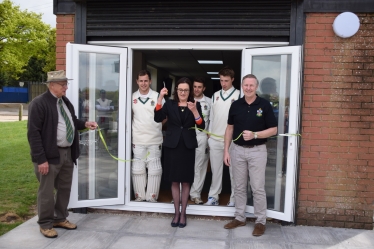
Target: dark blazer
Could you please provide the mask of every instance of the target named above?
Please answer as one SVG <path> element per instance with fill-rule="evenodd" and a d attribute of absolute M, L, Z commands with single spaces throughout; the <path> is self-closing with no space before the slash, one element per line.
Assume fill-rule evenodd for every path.
<path fill-rule="evenodd" d="M 51 164 L 58 164 L 60 161 L 60 154 L 57 145 L 57 129 L 58 121 L 57 98 L 52 95 L 48 89 L 46 92 L 38 96 L 30 104 L 28 110 L 28 130 L 27 135 L 30 146 L 32 162 L 39 164 L 41 164 L 47 161 Z M 74 108 L 70 101 L 63 95 L 62 99 L 67 106 L 71 114 L 75 131 L 74 139 L 71 148 L 71 156 L 72 160 L 76 165 L 76 160 L 79 156 L 79 135 L 78 130 L 82 130 L 85 129 L 85 121 L 77 119 Z"/>
<path fill-rule="evenodd" d="M 196 125 L 195 119 L 193 114 L 186 106 L 185 110 L 186 114 L 185 116 L 185 120 L 182 121 L 180 117 L 180 112 L 177 101 L 172 100 L 167 100 L 161 109 L 158 111 L 155 110 L 154 121 L 157 122 L 162 122 L 167 117 L 167 125 L 166 136 L 164 137 L 163 146 L 170 148 L 176 148 L 180 139 L 180 136 L 183 136 L 183 139 L 187 148 L 192 149 L 198 147 L 196 136 L 196 129 L 189 129 L 196 126 L 195 125 L 199 128 L 205 129 L 205 124 L 202 113 L 200 104 L 198 101 L 196 106 L 201 118 L 203 122 L 199 125 Z"/>

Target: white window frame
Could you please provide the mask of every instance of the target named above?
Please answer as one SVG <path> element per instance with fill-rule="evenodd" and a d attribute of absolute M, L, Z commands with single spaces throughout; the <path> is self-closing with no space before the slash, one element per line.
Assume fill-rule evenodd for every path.
<path fill-rule="evenodd" d="M 69 87 L 67 91 L 67 96 L 75 107 L 75 111 L 78 112 L 79 104 L 79 52 L 93 53 L 93 58 L 95 53 L 118 54 L 120 57 L 120 72 L 119 81 L 120 85 L 119 92 L 120 96 L 127 94 L 127 87 L 121 87 L 126 85 L 127 57 L 127 48 L 120 48 L 101 46 L 97 46 L 76 44 L 68 43 L 66 46 L 66 72 L 67 78 L 71 79 Z M 130 165 L 131 164 L 118 161 L 118 187 L 117 198 L 96 199 L 88 200 L 78 200 L 78 176 L 79 158 L 78 160 L 78 167 L 74 167 L 73 176 L 72 189 L 69 204 L 69 208 L 88 207 L 93 206 L 110 205 L 125 204 L 125 185 L 124 178 L 125 172 L 126 164 Z M 131 127 L 129 130 L 127 125 L 123 125 L 124 129 L 118 129 L 118 148 L 124 148 L 126 138 L 131 138 Z M 126 156 L 124 151 L 118 150 L 118 158 L 125 158 Z M 119 97 L 119 106 L 126 106 L 126 100 Z M 120 115 L 119 124 L 124 124 L 126 123 L 124 115 Z M 94 81 L 94 75 L 92 75 L 92 81 Z M 90 119 L 94 118 L 91 114 Z M 95 96 L 89 96 L 94 99 Z"/>
<path fill-rule="evenodd" d="M 244 51 L 249 48 L 258 48 L 281 47 L 283 49 L 288 46 L 288 42 L 232 42 L 192 41 L 105 41 L 92 41 L 88 44 L 95 45 L 117 47 L 124 47 L 128 48 L 128 59 L 127 82 L 132 82 L 133 77 L 132 72 L 133 50 L 145 50 L 149 49 L 168 50 L 190 49 L 199 50 L 233 50 L 242 51 L 243 55 L 242 60 L 242 66 L 241 77 L 246 74 L 245 56 Z M 118 210 L 155 212 L 168 213 L 174 213 L 174 206 L 170 203 L 159 203 L 137 202 L 130 200 L 131 180 L 131 173 L 130 164 L 126 164 L 125 173 L 125 200 L 123 205 L 113 205 L 93 206 L 96 208 Z M 216 206 L 190 205 L 187 209 L 188 214 L 200 215 L 223 216 L 234 216 L 235 207 Z M 125 106 L 126 110 L 126 115 L 120 115 L 121 119 L 120 123 L 124 124 L 124 120 L 127 120 L 126 127 L 126 134 L 131 134 L 131 96 L 133 91 L 132 84 L 126 84 L 126 103 L 121 103 L 121 106 Z M 283 215 L 283 213 L 268 210 L 266 216 L 287 221 L 293 221 L 294 202 L 287 204 L 285 210 L 291 214 Z M 126 137 L 125 146 L 125 159 L 131 158 L 131 135 Z M 296 181 L 296 176 L 287 175 L 287 181 Z M 253 207 L 248 207 L 246 210 L 253 213 Z M 247 217 L 253 217 L 252 213 L 247 213 Z M 295 142 L 294 147 L 297 151 L 297 142 Z M 297 105 L 292 108 L 299 108 Z M 299 88 L 294 91 L 300 91 Z M 292 130 L 290 126 L 290 131 Z"/>

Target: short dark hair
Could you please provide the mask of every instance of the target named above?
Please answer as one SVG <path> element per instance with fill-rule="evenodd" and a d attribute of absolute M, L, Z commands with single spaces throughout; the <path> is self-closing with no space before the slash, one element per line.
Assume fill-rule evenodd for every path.
<path fill-rule="evenodd" d="M 206 85 L 205 78 L 203 77 L 195 77 L 193 82 L 195 82 L 202 83 L 205 88 Z"/>
<path fill-rule="evenodd" d="M 179 102 L 179 99 L 177 91 L 179 85 L 185 83 L 189 85 L 189 95 L 187 101 L 192 102 L 194 102 L 194 98 L 192 88 L 192 83 L 190 79 L 186 77 L 182 77 L 182 78 L 178 80 L 175 87 L 175 91 L 173 93 L 173 99 L 177 102 Z"/>
<path fill-rule="evenodd" d="M 221 76 L 228 76 L 233 79 L 234 77 L 235 79 L 235 73 L 233 69 L 227 66 L 226 66 L 220 70 L 218 74 Z"/>
<path fill-rule="evenodd" d="M 150 81 L 151 79 L 151 74 L 148 70 L 142 69 L 144 70 L 140 70 L 137 76 L 137 81 L 139 78 L 139 76 L 143 76 L 148 75 Z"/>

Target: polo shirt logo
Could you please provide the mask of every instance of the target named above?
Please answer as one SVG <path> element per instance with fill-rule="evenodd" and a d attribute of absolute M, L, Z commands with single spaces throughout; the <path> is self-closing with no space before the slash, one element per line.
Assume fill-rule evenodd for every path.
<path fill-rule="evenodd" d="M 151 104 L 152 107 L 153 105 L 154 107 L 155 103 L 152 99 Z"/>
<path fill-rule="evenodd" d="M 262 114 L 263 112 L 261 108 L 257 110 L 257 112 L 256 116 L 258 117 L 262 117 Z"/>
<path fill-rule="evenodd" d="M 207 110 L 207 105 L 204 105 L 204 110 Z"/>
<path fill-rule="evenodd" d="M 216 101 L 220 100 L 219 99 L 218 95 L 216 98 Z"/>

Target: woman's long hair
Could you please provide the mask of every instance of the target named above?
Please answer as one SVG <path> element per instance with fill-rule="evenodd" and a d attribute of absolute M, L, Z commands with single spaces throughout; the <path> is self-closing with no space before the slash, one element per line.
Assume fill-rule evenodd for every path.
<path fill-rule="evenodd" d="M 189 93 L 187 101 L 190 102 L 194 102 L 194 97 L 193 92 L 192 83 L 190 79 L 186 77 L 183 77 L 177 81 L 174 93 L 173 94 L 173 99 L 177 102 L 179 102 L 179 99 L 177 90 L 179 85 L 183 83 L 184 83 L 188 84 L 189 88 Z"/>

